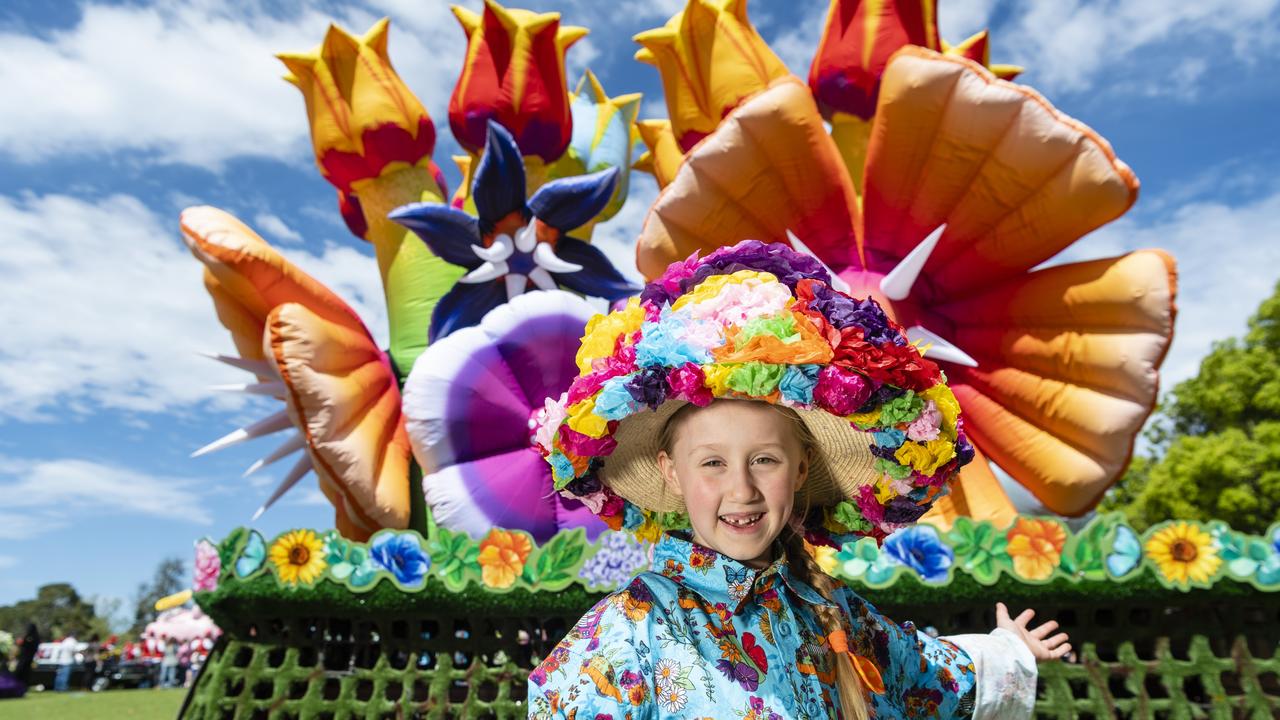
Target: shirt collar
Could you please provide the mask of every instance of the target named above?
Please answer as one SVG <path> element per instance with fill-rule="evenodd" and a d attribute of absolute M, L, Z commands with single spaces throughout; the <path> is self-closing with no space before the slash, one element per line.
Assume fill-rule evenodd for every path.
<path fill-rule="evenodd" d="M 755 569 L 715 550 L 693 542 L 687 530 L 673 530 L 665 533 L 654 547 L 653 570 L 696 592 L 711 605 L 722 603 L 736 613 L 745 601 L 775 587 L 780 580 L 796 597 L 812 605 L 833 605 L 813 587 L 793 576 L 788 567 L 785 557 L 775 545 L 775 559 L 767 568 Z"/>

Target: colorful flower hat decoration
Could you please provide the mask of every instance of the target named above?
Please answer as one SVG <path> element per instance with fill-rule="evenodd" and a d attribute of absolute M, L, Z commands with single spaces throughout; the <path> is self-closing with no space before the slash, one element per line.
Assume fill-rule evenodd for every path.
<path fill-rule="evenodd" d="M 662 529 L 688 525 L 682 502 L 665 488 L 656 464 L 657 438 L 670 415 L 689 402 L 703 407 L 718 398 L 759 400 L 794 409 L 817 438 L 818 447 L 805 489 L 814 515 L 806 520 L 815 544 L 836 545 L 831 535 L 881 538 L 916 521 L 948 487 L 948 482 L 973 456 L 956 403 L 938 366 L 923 356 L 873 300 L 859 300 L 833 289 L 830 275 L 819 262 L 780 243 L 744 242 L 675 264 L 622 309 L 591 319 L 576 359 L 579 372 L 562 401 L 550 403 L 537 431 L 538 446 L 552 468 L 555 489 L 586 504 L 613 529 L 626 529 L 649 539 Z"/>
<path fill-rule="evenodd" d="M 579 293 L 615 301 L 632 295 L 639 289 L 630 284 L 597 248 L 566 233 L 592 220 L 610 202 L 620 173 L 616 167 L 587 175 L 564 178 L 547 183 L 526 200 L 525 169 L 520 151 L 508 130 L 490 120 L 485 151 L 475 175 L 472 191 L 478 218 L 445 203 L 412 203 L 396 209 L 388 217 L 417 233 L 436 255 L 469 271 L 435 306 L 428 335 L 433 342 L 459 329 L 475 325 L 490 310 L 530 289 L 553 290 L 561 286 Z"/>
<path fill-rule="evenodd" d="M 426 502 L 439 526 L 481 537 L 494 527 L 526 530 L 540 543 L 548 540 L 561 529 L 584 527 L 592 541 L 605 527 L 580 501 L 555 494 L 551 472 L 532 442 L 531 421 L 561 398 L 578 372 L 574 360 L 582 333 L 596 309 L 581 297 L 559 290 L 526 293 L 488 313 L 478 325 L 460 330 L 429 346 L 413 367 L 404 387 L 405 424 L 413 451 L 424 472 L 423 485 Z"/>

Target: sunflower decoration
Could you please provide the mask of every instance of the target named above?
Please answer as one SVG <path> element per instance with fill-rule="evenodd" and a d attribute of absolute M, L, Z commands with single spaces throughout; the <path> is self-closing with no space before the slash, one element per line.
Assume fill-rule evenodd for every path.
<path fill-rule="evenodd" d="M 1217 546 L 1209 533 L 1194 524 L 1184 521 L 1178 521 L 1163 526 L 1151 534 L 1144 546 L 1146 554 L 1155 564 L 1161 579 L 1184 589 L 1191 585 L 1207 587 L 1222 565 Z"/>
<path fill-rule="evenodd" d="M 310 585 L 317 581 L 326 567 L 322 542 L 312 530 L 303 529 L 290 531 L 276 540 L 269 550 L 268 557 L 274 565 L 279 579 L 289 585 L 305 584 Z"/>

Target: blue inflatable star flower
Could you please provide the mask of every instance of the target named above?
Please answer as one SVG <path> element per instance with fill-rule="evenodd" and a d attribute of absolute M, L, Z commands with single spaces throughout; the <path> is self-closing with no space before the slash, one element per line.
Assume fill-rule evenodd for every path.
<path fill-rule="evenodd" d="M 438 257 L 469 270 L 435 307 L 428 336 L 432 342 L 462 328 L 474 325 L 490 310 L 531 288 L 551 290 L 561 286 L 577 293 L 613 301 L 628 297 L 640 291 L 619 273 L 599 249 L 566 234 L 591 220 L 609 203 L 620 174 L 616 167 L 591 174 L 555 180 L 544 185 L 526 201 L 525 169 L 517 145 L 507 130 L 490 120 L 485 151 L 477 169 L 472 190 L 478 218 L 442 203 L 412 203 L 393 210 L 388 217 L 415 232 Z"/>

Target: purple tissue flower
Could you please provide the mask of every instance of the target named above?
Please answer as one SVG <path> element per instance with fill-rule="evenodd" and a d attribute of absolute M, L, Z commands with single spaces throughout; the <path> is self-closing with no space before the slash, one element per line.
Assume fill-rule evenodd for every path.
<path fill-rule="evenodd" d="M 625 388 L 636 402 L 647 405 L 650 409 L 654 410 L 665 401 L 668 389 L 667 378 L 667 371 L 665 367 L 659 366 L 655 367 L 646 367 L 632 377 Z"/>
<path fill-rule="evenodd" d="M 890 500 L 885 507 L 885 522 L 897 524 L 913 523 L 929 510 L 930 505 L 918 505 L 906 497 L 899 496 Z"/>

